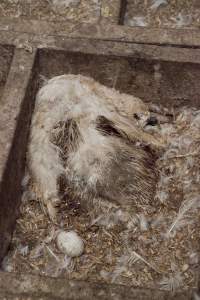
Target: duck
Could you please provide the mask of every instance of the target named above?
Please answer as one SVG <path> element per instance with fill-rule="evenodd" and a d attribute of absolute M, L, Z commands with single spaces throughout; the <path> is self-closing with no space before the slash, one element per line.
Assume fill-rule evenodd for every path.
<path fill-rule="evenodd" d="M 130 207 L 136 204 L 142 205 L 151 203 L 154 197 L 158 176 L 156 168 L 157 157 L 163 146 L 163 142 L 160 136 L 145 131 L 146 124 L 155 125 L 157 121 L 151 114 L 149 107 L 140 98 L 120 92 L 115 89 L 103 85 L 92 78 L 81 75 L 66 74 L 50 78 L 39 90 L 36 96 L 34 111 L 31 124 L 28 151 L 28 168 L 42 204 L 50 219 L 55 221 L 57 213 L 56 208 L 63 199 L 62 195 L 73 201 L 79 200 L 80 204 L 89 209 L 95 204 L 95 199 L 105 200 L 123 207 Z"/>

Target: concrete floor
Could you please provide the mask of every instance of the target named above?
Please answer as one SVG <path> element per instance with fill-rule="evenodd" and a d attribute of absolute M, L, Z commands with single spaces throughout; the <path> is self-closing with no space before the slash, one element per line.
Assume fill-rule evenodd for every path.
<path fill-rule="evenodd" d="M 0 4 L 0 16 L 6 16 L 16 18 L 22 18 L 29 19 L 55 21 L 59 22 L 68 20 L 72 20 L 78 22 L 84 22 L 93 23 L 98 21 L 100 17 L 101 9 L 101 0 L 86 0 L 88 1 L 80 0 L 25 0 L 2 0 Z"/>
<path fill-rule="evenodd" d="M 189 28 L 200 29 L 200 4 L 199 0 L 145 0 L 138 0 L 134 1 L 130 0 L 127 0 L 127 4 L 124 23 L 126 25 L 134 27 L 135 26 L 147 27 L 162 28 Z"/>
<path fill-rule="evenodd" d="M 0 44 L 10 45 L 10 48 L 6 46 L 0 47 L 0 92 L 3 96 L 0 101 L 0 203 L 1 207 L 0 214 L 0 244 L 4 246 L 0 250 L 0 257 L 6 253 L 18 212 L 21 194 L 20 185 L 24 170 L 27 138 L 32 109 L 35 90 L 35 76 L 37 77 L 38 64 L 42 64 L 36 50 L 43 48 L 67 52 L 68 51 L 102 55 L 124 56 L 148 59 L 191 63 L 195 73 L 199 71 L 200 58 L 198 49 L 190 49 L 194 44 L 196 48 L 200 47 L 199 34 L 188 35 L 184 31 L 180 37 L 179 32 L 172 33 L 166 30 L 165 35 L 160 31 L 133 31 L 125 26 L 117 26 L 119 19 L 120 5 L 118 0 L 104 1 L 97 0 L 77 1 L 61 0 L 62 6 L 58 5 L 58 0 L 1 0 L 0 5 Z M 170 295 L 159 291 L 141 290 L 118 286 L 109 286 L 84 282 L 67 282 L 63 279 L 42 278 L 25 274 L 11 274 L 0 272 L 0 299 L 40 300 L 53 299 L 125 299 L 156 299 L 191 299 L 192 291 L 169 298 Z M 171 43 L 177 46 L 177 42 L 182 47 L 170 47 Z M 17 46 L 13 55 L 12 46 Z M 84 21 L 86 27 L 79 23 Z M 161 44 L 169 45 L 161 48 Z M 135 44 L 136 39 L 140 44 Z M 195 87 L 198 87 L 197 80 Z"/>

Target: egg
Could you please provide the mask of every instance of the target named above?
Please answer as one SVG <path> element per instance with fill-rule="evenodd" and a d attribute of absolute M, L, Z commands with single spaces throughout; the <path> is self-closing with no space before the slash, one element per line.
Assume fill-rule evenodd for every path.
<path fill-rule="evenodd" d="M 71 257 L 75 257 L 79 256 L 83 253 L 84 249 L 84 245 L 83 241 L 75 231 L 71 231 L 65 232 L 66 231 L 61 231 L 57 236 L 57 245 L 60 251 L 67 255 Z"/>

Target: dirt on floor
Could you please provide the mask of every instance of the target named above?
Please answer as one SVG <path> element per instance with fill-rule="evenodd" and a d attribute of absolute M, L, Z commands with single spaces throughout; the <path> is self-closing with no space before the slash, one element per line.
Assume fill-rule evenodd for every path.
<path fill-rule="evenodd" d="M 193 28 L 199 29 L 200 23 L 200 2 L 197 0 L 138 0 L 134 1 L 130 0 L 127 0 L 126 14 L 125 15 L 124 24 L 130 26 L 156 27 L 181 28 Z"/>
<path fill-rule="evenodd" d="M 75 22 L 87 22 L 91 23 L 96 22 L 99 20 L 101 9 L 101 0 L 46 0 L 2 0 L 0 3 L 0 16 L 6 16 L 16 18 L 22 18 L 39 20 L 56 21 L 58 22 L 68 20 L 72 20 Z"/>

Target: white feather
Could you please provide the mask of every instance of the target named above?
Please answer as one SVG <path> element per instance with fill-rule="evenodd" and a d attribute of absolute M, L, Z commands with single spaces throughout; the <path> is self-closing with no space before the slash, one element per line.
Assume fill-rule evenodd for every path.
<path fill-rule="evenodd" d="M 155 10 L 160 7 L 160 6 L 164 4 L 165 6 L 168 2 L 168 0 L 153 0 L 152 3 L 151 7 L 150 8 L 150 9 Z"/>
<path fill-rule="evenodd" d="M 126 23 L 129 26 L 133 26 L 146 27 L 148 24 L 144 16 L 136 16 L 132 18 L 130 19 L 131 18 L 127 18 Z"/>
<path fill-rule="evenodd" d="M 184 15 L 179 12 L 177 16 L 175 17 L 171 17 L 171 20 L 173 20 L 175 24 L 176 27 L 180 27 L 187 26 L 191 24 L 192 18 L 190 15 Z"/>
<path fill-rule="evenodd" d="M 138 216 L 140 228 L 141 231 L 147 231 L 149 227 L 149 223 L 146 216 L 145 215 L 141 213 L 142 214 L 138 214 Z"/>
<path fill-rule="evenodd" d="M 116 280 L 122 273 L 127 271 L 128 270 L 128 266 L 130 257 L 129 255 L 122 255 L 122 256 L 118 258 L 117 264 L 114 270 L 111 275 L 111 281 L 113 284 Z"/>
<path fill-rule="evenodd" d="M 182 203 L 180 207 L 177 215 L 167 232 L 165 236 L 168 238 L 172 235 L 172 233 L 176 231 L 179 228 L 186 225 L 193 220 L 190 219 L 189 221 L 190 216 L 190 212 L 195 209 L 199 206 L 199 198 L 193 198 L 190 200 L 186 200 Z"/>
<path fill-rule="evenodd" d="M 52 6 L 58 9 L 63 9 L 67 8 L 71 6 L 72 7 L 77 6 L 80 2 L 80 0 L 48 0 L 51 1 Z"/>
<path fill-rule="evenodd" d="M 144 258 L 139 254 L 137 252 L 133 251 L 132 250 L 131 255 L 129 259 L 129 262 L 132 264 L 138 261 L 138 260 L 143 262 L 144 263 L 149 267 L 155 271 L 155 272 L 160 273 L 160 271 L 151 263 L 150 263 Z"/>
<path fill-rule="evenodd" d="M 176 272 L 178 273 L 172 274 L 168 277 L 165 277 L 160 281 L 159 286 L 160 284 L 160 289 L 167 291 L 169 291 L 173 293 L 182 287 L 183 283 L 183 278 L 180 272 Z"/>

